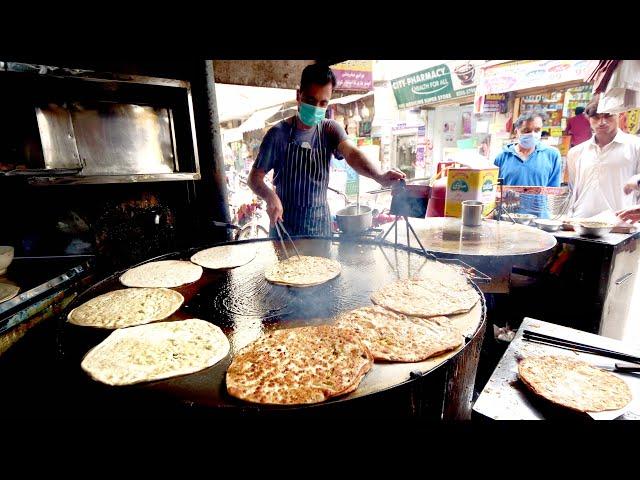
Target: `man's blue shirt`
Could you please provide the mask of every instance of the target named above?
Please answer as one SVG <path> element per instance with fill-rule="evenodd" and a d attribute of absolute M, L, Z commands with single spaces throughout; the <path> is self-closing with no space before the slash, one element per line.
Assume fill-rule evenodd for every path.
<path fill-rule="evenodd" d="M 560 186 L 562 170 L 562 161 L 558 150 L 538 142 L 535 148 L 525 162 L 516 153 L 516 144 L 509 144 L 504 149 L 494 160 L 494 164 L 499 167 L 499 176 L 504 179 L 504 185 L 523 186 L 533 186 L 556 187 Z M 520 207 L 517 213 L 527 213 L 535 215 L 541 218 L 549 218 L 550 214 L 546 195 L 520 194 Z"/>

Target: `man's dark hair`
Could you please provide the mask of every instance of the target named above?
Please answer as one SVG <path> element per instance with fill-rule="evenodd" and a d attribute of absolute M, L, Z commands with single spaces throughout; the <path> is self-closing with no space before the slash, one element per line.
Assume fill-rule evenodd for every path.
<path fill-rule="evenodd" d="M 516 121 L 514 126 L 519 129 L 524 123 L 531 121 L 538 117 L 544 122 L 548 118 L 546 112 L 539 110 L 532 111 L 526 112 L 520 115 Z"/>
<path fill-rule="evenodd" d="M 581 114 L 585 111 L 585 107 L 579 106 L 575 108 L 575 114 L 576 116 Z"/>
<path fill-rule="evenodd" d="M 312 84 L 324 86 L 331 82 L 333 89 L 336 85 L 336 78 L 333 72 L 327 64 L 319 63 L 311 64 L 305 67 L 302 72 L 300 86 L 300 90 L 304 90 Z"/>
<path fill-rule="evenodd" d="M 550 133 L 546 130 L 541 132 L 541 138 L 543 138 L 550 137 Z"/>

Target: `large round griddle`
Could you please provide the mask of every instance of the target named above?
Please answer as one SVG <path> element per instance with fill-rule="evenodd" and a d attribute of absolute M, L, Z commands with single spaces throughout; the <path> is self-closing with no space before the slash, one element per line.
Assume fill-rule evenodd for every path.
<path fill-rule="evenodd" d="M 425 249 L 434 252 L 470 256 L 486 256 L 495 257 L 520 256 L 541 253 L 549 250 L 555 246 L 557 241 L 553 235 L 538 228 L 505 221 L 484 220 L 480 226 L 472 227 L 463 225 L 460 218 L 446 217 L 429 217 L 425 218 L 411 218 L 410 221 Z M 398 241 L 406 244 L 406 229 L 403 221 L 398 222 Z M 412 244 L 417 242 L 411 238 Z"/>
<path fill-rule="evenodd" d="M 69 305 L 61 321 L 58 338 L 58 349 L 70 388 L 78 392 L 91 392 L 99 397 L 115 399 L 121 396 L 142 394 L 149 399 L 177 400 L 186 404 L 207 408 L 230 409 L 282 409 L 299 407 L 257 405 L 239 400 L 226 393 L 225 374 L 234 354 L 268 330 L 327 323 L 339 312 L 372 304 L 369 298 L 372 292 L 400 278 L 407 278 L 430 260 L 418 253 L 401 246 L 396 248 L 371 241 L 319 238 L 300 238 L 295 241 L 300 254 L 323 256 L 340 261 L 343 270 L 338 277 L 322 285 L 303 288 L 296 288 L 271 284 L 264 279 L 264 269 L 283 256 L 279 244 L 269 239 L 243 241 L 231 243 L 253 243 L 258 250 L 254 260 L 243 266 L 226 270 L 206 270 L 199 281 L 175 289 L 185 296 L 185 304 L 167 320 L 199 318 L 219 325 L 231 343 L 230 354 L 216 365 L 193 374 L 125 387 L 110 387 L 91 380 L 80 368 L 81 358 L 92 348 L 109 335 L 110 330 L 82 327 L 63 322 L 71 309 L 100 294 L 123 287 L 117 279 L 124 272 L 117 272 L 84 292 Z M 464 349 L 464 344 L 459 350 L 421 362 L 411 363 L 376 363 L 353 393 L 315 405 L 319 406 L 342 402 L 388 390 L 411 381 L 443 364 Z M 484 297 L 475 285 L 482 298 L 469 313 L 450 316 L 469 340 L 477 334 L 485 319 Z M 191 249 L 148 260 L 187 259 L 200 249 Z"/>

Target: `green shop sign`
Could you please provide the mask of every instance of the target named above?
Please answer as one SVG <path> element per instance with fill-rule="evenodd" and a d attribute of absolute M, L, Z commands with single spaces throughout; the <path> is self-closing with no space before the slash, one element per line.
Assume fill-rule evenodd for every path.
<path fill-rule="evenodd" d="M 463 96 L 472 95 L 475 91 L 475 86 L 454 90 L 453 84 L 449 67 L 446 63 L 412 74 L 401 77 L 391 81 L 392 87 L 398 107 L 399 109 L 407 108 L 439 102 Z"/>

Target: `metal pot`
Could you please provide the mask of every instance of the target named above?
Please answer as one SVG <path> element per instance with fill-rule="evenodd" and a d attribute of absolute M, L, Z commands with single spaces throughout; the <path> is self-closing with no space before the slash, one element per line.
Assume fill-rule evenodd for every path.
<path fill-rule="evenodd" d="M 358 206 L 354 205 L 350 205 L 340 210 L 336 213 L 336 220 L 340 231 L 346 234 L 358 234 L 363 232 L 372 227 L 372 209 L 367 206 L 360 205 L 358 211 Z"/>

